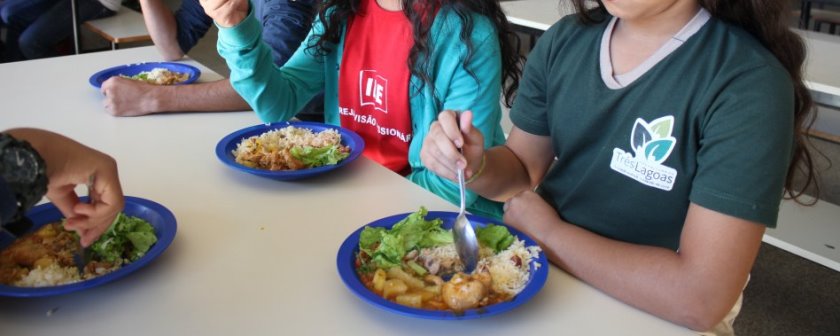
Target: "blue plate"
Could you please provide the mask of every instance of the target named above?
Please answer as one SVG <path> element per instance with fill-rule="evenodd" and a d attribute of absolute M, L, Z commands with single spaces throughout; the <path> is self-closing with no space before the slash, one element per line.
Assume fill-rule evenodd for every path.
<path fill-rule="evenodd" d="M 117 75 L 133 76 L 145 71 L 150 71 L 156 68 L 163 68 L 175 72 L 189 74 L 189 78 L 185 81 L 175 85 L 183 85 L 193 83 L 199 78 L 201 71 L 197 68 L 187 64 L 172 62 L 146 62 L 144 63 L 139 63 L 116 66 L 98 72 L 92 75 L 89 79 L 89 83 L 96 88 L 100 88 L 102 83 L 109 78 Z"/>
<path fill-rule="evenodd" d="M 95 278 L 71 284 L 55 286 L 31 288 L 0 285 L 0 296 L 21 297 L 40 297 L 65 294 L 98 286 L 121 278 L 143 267 L 159 256 L 173 241 L 177 227 L 176 220 L 173 214 L 165 207 L 152 201 L 140 198 L 127 196 L 125 200 L 125 206 L 123 212 L 127 215 L 141 218 L 147 221 L 154 227 L 158 240 L 143 257 L 112 272 Z M 35 224 L 27 233 L 33 232 L 46 224 L 61 220 L 63 216 L 51 202 L 34 207 L 27 213 L 27 217 Z M 8 241 L 0 246 L 0 250 L 8 246 Z"/>
<path fill-rule="evenodd" d="M 290 121 L 274 123 L 267 125 L 256 125 L 233 132 L 220 140 L 216 147 L 216 155 L 223 163 L 237 170 L 277 180 L 294 180 L 306 178 L 321 174 L 344 166 L 355 160 L 362 154 L 365 144 L 363 139 L 354 132 L 341 127 L 319 123 L 309 122 L 298 122 Z M 233 151 L 243 139 L 259 135 L 268 131 L 283 128 L 289 126 L 309 129 L 316 133 L 330 129 L 337 130 L 341 136 L 342 144 L 350 147 L 350 156 L 334 165 L 328 165 L 314 168 L 297 170 L 286 170 L 274 171 L 247 167 L 236 162 Z"/>
<path fill-rule="evenodd" d="M 539 253 L 539 257 L 531 261 L 530 268 L 531 276 L 525 288 L 516 296 L 512 300 L 476 309 L 471 309 L 461 313 L 446 311 L 419 309 L 401 305 L 385 299 L 366 288 L 357 275 L 355 268 L 355 259 L 358 252 L 359 236 L 364 227 L 354 232 L 344 241 L 339 250 L 337 258 L 337 265 L 339 274 L 344 283 L 352 292 L 365 301 L 385 310 L 402 315 L 421 318 L 441 320 L 460 320 L 486 317 L 506 312 L 523 304 L 529 300 L 540 291 L 547 279 L 549 264 L 543 252 Z M 490 223 L 506 226 L 510 232 L 525 242 L 525 246 L 533 246 L 537 245 L 532 239 L 517 230 L 498 221 L 475 215 L 466 216 L 475 227 L 482 227 Z M 429 211 L 426 220 L 438 218 L 442 219 L 444 228 L 450 229 L 457 216 L 456 212 Z M 380 219 L 365 226 L 390 228 L 395 224 L 409 215 L 409 212 Z M 538 262 L 541 266 L 536 268 Z"/>

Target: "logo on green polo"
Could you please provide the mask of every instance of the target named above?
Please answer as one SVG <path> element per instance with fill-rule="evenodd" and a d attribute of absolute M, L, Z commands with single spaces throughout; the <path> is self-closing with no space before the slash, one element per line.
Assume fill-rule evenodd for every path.
<path fill-rule="evenodd" d="M 654 120 L 649 123 L 640 118 L 636 119 L 631 133 L 630 140 L 631 153 L 618 148 L 614 148 L 610 168 L 620 173 L 646 185 L 667 191 L 671 190 L 677 176 L 677 170 L 662 164 L 672 153 L 676 145 L 676 139 L 672 135 L 674 120 L 674 116 L 666 116 Z"/>

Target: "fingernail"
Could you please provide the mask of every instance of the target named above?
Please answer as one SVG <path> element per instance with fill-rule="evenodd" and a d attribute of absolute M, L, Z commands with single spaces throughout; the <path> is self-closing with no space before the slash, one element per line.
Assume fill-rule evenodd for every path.
<path fill-rule="evenodd" d="M 455 140 L 454 143 L 456 147 L 460 149 L 461 148 L 463 147 L 463 141 L 461 140 Z"/>

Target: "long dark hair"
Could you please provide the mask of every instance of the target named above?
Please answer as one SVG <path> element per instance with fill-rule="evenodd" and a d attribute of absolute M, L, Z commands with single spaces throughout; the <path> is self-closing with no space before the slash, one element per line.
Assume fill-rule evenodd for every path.
<path fill-rule="evenodd" d="M 413 27 L 414 43 L 409 54 L 408 64 L 411 74 L 421 79 L 424 85 L 429 85 L 434 93 L 433 82 L 427 70 L 431 53 L 429 41 L 429 33 L 433 20 L 425 18 L 433 18 L 438 9 L 446 7 L 452 10 L 459 16 L 463 23 L 459 36 L 467 47 L 467 56 L 463 61 L 464 68 L 474 77 L 476 77 L 467 66 L 474 52 L 474 47 L 470 38 L 474 25 L 472 13 L 486 16 L 494 25 L 500 45 L 502 72 L 502 83 L 506 105 L 510 107 L 517 88 L 521 74 L 520 62 L 523 58 L 518 54 L 519 38 L 512 29 L 500 7 L 498 0 L 401 0 L 403 11 Z M 344 23 L 359 12 L 361 0 L 326 0 L 321 5 L 317 18 L 324 27 L 323 34 L 314 38 L 307 47 L 307 51 L 314 50 L 315 55 L 322 55 L 331 52 L 340 39 Z"/>
<path fill-rule="evenodd" d="M 794 89 L 794 149 L 792 159 L 788 167 L 784 186 L 786 198 L 798 200 L 803 193 L 810 188 L 819 196 L 819 186 L 817 182 L 812 155 L 807 134 L 815 119 L 816 113 L 811 95 L 804 83 L 802 70 L 806 55 L 806 48 L 800 36 L 790 30 L 787 24 L 789 17 L 789 1 L 783 0 L 697 0 L 699 5 L 708 10 L 713 17 L 738 26 L 750 33 L 767 49 L 776 57 L 787 71 L 793 83 Z M 599 22 L 605 18 L 606 10 L 600 0 L 596 0 L 598 6 L 584 5 L 591 0 L 572 0 L 581 22 L 585 24 Z M 797 181 L 802 184 L 800 188 L 796 188 Z M 796 179 L 800 173 L 802 180 Z"/>

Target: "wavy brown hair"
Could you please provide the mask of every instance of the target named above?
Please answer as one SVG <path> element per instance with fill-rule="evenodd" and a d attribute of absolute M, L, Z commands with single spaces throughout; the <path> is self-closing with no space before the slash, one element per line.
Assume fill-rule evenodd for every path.
<path fill-rule="evenodd" d="M 811 95 L 803 80 L 803 66 L 806 56 L 806 49 L 801 37 L 789 29 L 788 24 L 790 2 L 786 0 L 697 0 L 699 5 L 709 11 L 712 16 L 723 21 L 740 27 L 751 34 L 776 57 L 787 71 L 794 85 L 794 149 L 785 180 L 785 197 L 797 200 L 810 187 L 818 197 L 819 191 L 808 135 L 808 131 L 815 120 L 816 113 Z M 580 21 L 585 24 L 600 22 L 606 18 L 607 11 L 600 0 L 595 0 L 598 6 L 585 5 L 589 0 L 572 0 Z M 796 180 L 801 173 L 802 180 Z M 795 184 L 801 185 L 798 189 Z"/>
<path fill-rule="evenodd" d="M 408 66 L 412 75 L 416 76 L 422 80 L 423 85 L 429 85 L 434 93 L 434 86 L 428 70 L 431 45 L 429 41 L 429 34 L 433 21 L 425 18 L 433 18 L 439 9 L 450 9 L 456 13 L 463 23 L 459 37 L 467 47 L 467 55 L 462 64 L 465 70 L 475 79 L 474 73 L 467 66 L 475 51 L 470 37 L 474 27 L 473 13 L 487 17 L 493 24 L 500 44 L 502 71 L 502 84 L 506 105 L 510 107 L 517 88 L 521 74 L 520 61 L 524 58 L 518 54 L 519 38 L 512 29 L 500 7 L 498 0 L 401 0 L 403 11 L 413 27 L 414 43 L 409 53 Z M 359 12 L 361 0 L 325 0 L 321 5 L 316 19 L 324 26 L 324 32 L 310 41 L 307 50 L 314 50 L 315 55 L 326 55 L 339 42 L 345 23 Z"/>

